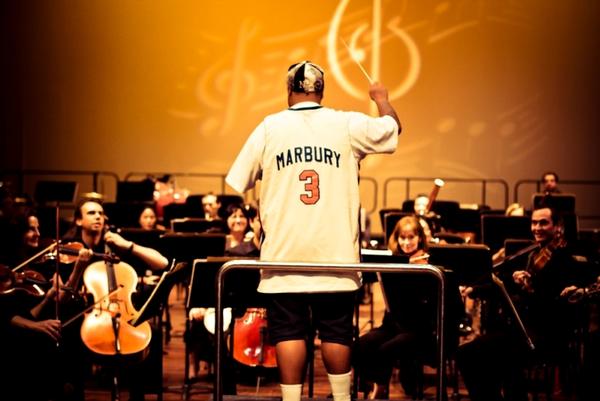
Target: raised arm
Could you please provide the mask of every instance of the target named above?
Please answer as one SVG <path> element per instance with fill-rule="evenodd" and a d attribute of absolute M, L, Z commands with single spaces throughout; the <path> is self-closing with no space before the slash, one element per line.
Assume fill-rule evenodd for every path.
<path fill-rule="evenodd" d="M 398 135 L 401 131 L 401 124 L 396 112 L 390 102 L 389 102 L 387 89 L 379 82 L 376 82 L 370 85 L 369 91 L 369 95 L 372 100 L 376 103 L 378 110 L 380 116 L 389 115 L 397 122 L 398 126 Z"/>

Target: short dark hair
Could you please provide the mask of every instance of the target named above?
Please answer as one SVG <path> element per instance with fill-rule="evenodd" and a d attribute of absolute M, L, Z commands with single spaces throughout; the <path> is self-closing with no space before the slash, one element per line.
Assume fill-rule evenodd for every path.
<path fill-rule="evenodd" d="M 553 171 L 547 171 L 542 174 L 541 179 L 542 183 L 544 181 L 546 176 L 549 175 L 553 175 L 557 183 L 559 182 L 559 178 L 557 173 Z"/>
<path fill-rule="evenodd" d="M 547 197 L 544 197 L 544 198 L 539 204 L 535 206 L 532 212 L 542 209 L 549 209 L 551 212 L 551 219 L 553 223 L 553 225 L 563 225 L 563 220 L 562 213 L 561 213 L 556 209 L 554 207 L 550 206 L 547 200 L 546 201 Z"/>
<path fill-rule="evenodd" d="M 93 197 L 88 197 L 80 199 L 76 206 L 74 213 L 74 220 L 80 219 L 83 217 L 81 209 L 84 204 L 90 202 L 96 203 L 101 206 L 103 207 L 103 202 L 101 199 Z"/>

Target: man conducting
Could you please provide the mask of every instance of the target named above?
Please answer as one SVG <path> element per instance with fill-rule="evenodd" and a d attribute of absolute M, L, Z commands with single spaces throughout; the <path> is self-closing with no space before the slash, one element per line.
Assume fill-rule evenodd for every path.
<path fill-rule="evenodd" d="M 232 166 L 226 179 L 230 186 L 241 193 L 253 187 L 260 180 L 260 214 L 264 234 L 260 257 L 261 261 L 331 263 L 357 263 L 359 259 L 359 196 L 358 175 L 359 163 L 367 154 L 395 152 L 400 125 L 395 111 L 389 102 L 387 89 L 379 83 L 371 84 L 368 95 L 377 105 L 380 117 L 372 117 L 362 113 L 338 111 L 321 105 L 324 88 L 324 73 L 322 68 L 308 60 L 290 66 L 287 73 L 288 109 L 268 116 L 253 131 Z M 329 377 L 334 401 L 350 401 L 352 325 L 355 294 L 360 285 L 360 277 L 354 272 L 322 273 L 271 270 L 262 272 L 258 292 L 269 294 L 268 320 L 270 340 L 276 347 L 283 401 L 300 401 L 311 321 L 320 336 L 323 361 Z"/>

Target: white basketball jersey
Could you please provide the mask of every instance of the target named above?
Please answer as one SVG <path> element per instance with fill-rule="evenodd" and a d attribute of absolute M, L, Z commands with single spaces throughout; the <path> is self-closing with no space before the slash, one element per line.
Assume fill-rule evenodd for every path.
<path fill-rule="evenodd" d="M 358 163 L 368 153 L 392 153 L 397 145 L 398 127 L 394 119 L 388 116 L 374 118 L 361 113 L 336 111 L 311 102 L 298 103 L 292 108 L 267 117 L 252 133 L 232 166 L 226 179 L 227 183 L 237 191 L 244 192 L 255 185 L 256 180 L 261 179 L 260 194 L 260 215 L 265 238 L 261 248 L 261 260 L 268 261 L 346 263 L 359 262 L 359 204 Z M 324 274 L 302 274 L 264 271 L 259 288 L 260 292 L 326 292 L 356 290 L 361 283 L 355 273 L 336 275 Z"/>

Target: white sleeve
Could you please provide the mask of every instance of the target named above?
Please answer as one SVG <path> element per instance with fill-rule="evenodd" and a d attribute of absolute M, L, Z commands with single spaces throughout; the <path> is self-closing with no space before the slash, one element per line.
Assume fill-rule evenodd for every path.
<path fill-rule="evenodd" d="M 362 113 L 354 112 L 350 112 L 349 123 L 349 130 L 352 144 L 355 154 L 360 158 L 372 153 L 393 153 L 396 149 L 398 141 L 398 125 L 392 116 L 385 115 L 380 117 L 372 117 Z"/>
<path fill-rule="evenodd" d="M 265 142 L 265 132 L 264 123 L 260 123 L 251 134 L 242 148 L 230 169 L 226 178 L 226 183 L 238 192 L 242 193 L 254 187 L 256 180 L 260 179 L 262 175 L 262 158 Z"/>

